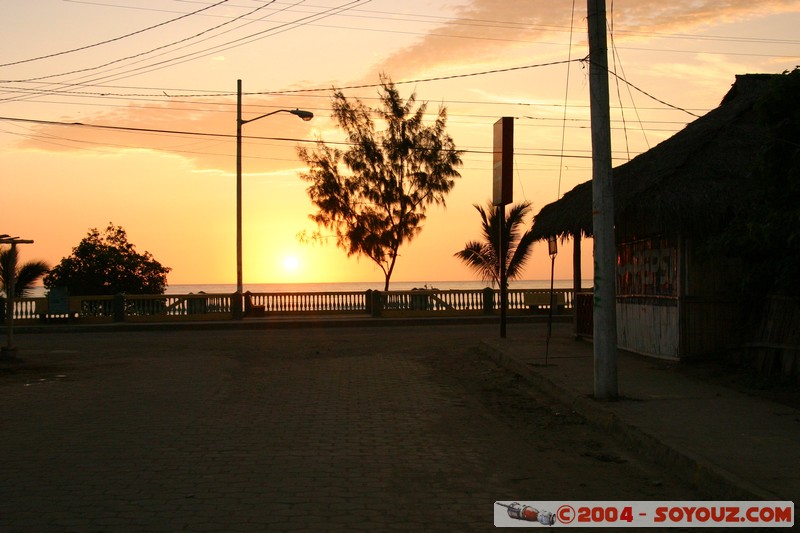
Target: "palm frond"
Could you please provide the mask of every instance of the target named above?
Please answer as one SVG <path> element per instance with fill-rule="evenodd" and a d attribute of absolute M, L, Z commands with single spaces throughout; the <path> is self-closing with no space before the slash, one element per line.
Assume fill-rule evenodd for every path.
<path fill-rule="evenodd" d="M 34 283 L 40 278 L 44 276 L 50 269 L 49 265 L 42 261 L 33 261 L 25 263 L 18 267 L 19 252 L 13 247 L 11 248 L 0 249 L 0 290 L 7 295 L 11 282 L 12 275 L 14 278 L 14 297 L 20 297 L 25 296 L 32 288 Z"/>
<path fill-rule="evenodd" d="M 481 219 L 481 231 L 483 242 L 473 241 L 466 243 L 465 248 L 456 254 L 464 263 L 484 280 L 499 282 L 500 249 L 500 209 L 489 201 L 486 207 L 478 204 L 473 205 Z M 534 241 L 529 231 L 522 233 L 525 225 L 525 219 L 531 210 L 531 204 L 527 201 L 509 207 L 505 215 L 505 223 L 503 227 L 503 249 L 506 259 L 506 273 L 509 280 L 520 276 Z"/>

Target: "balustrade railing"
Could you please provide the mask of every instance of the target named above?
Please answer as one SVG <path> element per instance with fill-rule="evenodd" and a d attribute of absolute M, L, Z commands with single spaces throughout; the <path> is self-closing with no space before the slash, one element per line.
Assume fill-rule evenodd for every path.
<path fill-rule="evenodd" d="M 92 322 L 231 319 L 243 313 L 244 317 L 316 314 L 370 314 L 374 316 L 495 314 L 499 312 L 500 301 L 499 290 L 487 288 L 475 290 L 441 290 L 431 289 L 404 291 L 299 292 L 285 293 L 207 294 L 155 295 L 69 296 L 68 309 L 48 309 L 48 298 L 17 298 L 14 303 L 14 320 L 22 322 L 46 321 L 64 319 Z M 549 289 L 510 289 L 508 293 L 508 311 L 516 314 L 536 312 L 549 308 Z M 555 289 L 555 298 L 560 310 L 572 311 L 574 306 L 573 291 L 565 289 Z M 5 306 L 0 311 L 0 319 L 4 320 L 5 310 Z"/>
<path fill-rule="evenodd" d="M 245 315 L 264 314 L 297 313 L 367 313 L 366 292 L 362 291 L 351 291 L 349 292 L 310 292 L 266 293 L 244 293 L 245 301 L 244 305 Z"/>
<path fill-rule="evenodd" d="M 190 294 L 188 295 L 137 295 L 124 297 L 124 312 L 126 320 L 150 320 L 154 318 L 169 319 L 179 319 L 228 318 L 232 317 L 233 295 L 209 294 Z"/>
<path fill-rule="evenodd" d="M 432 314 L 492 314 L 500 311 L 500 291 L 495 289 L 469 290 L 427 290 L 395 291 L 381 292 L 381 303 L 383 314 L 425 312 Z M 508 294 L 508 311 L 518 313 L 529 312 L 533 309 L 525 300 L 530 295 L 545 295 L 544 301 L 549 301 L 550 290 L 544 289 L 509 289 Z M 572 310 L 572 291 L 567 289 L 556 289 L 554 292 L 562 310 Z M 549 307 L 548 303 L 543 307 Z"/>

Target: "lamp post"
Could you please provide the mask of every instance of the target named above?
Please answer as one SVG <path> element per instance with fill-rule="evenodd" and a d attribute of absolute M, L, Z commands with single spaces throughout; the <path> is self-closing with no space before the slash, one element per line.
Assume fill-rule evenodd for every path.
<path fill-rule="evenodd" d="M 283 112 L 289 113 L 299 117 L 304 121 L 310 121 L 313 117 L 313 112 L 297 109 L 281 109 L 264 114 L 251 119 L 245 120 L 242 119 L 242 80 L 237 80 L 237 116 L 236 123 L 237 127 L 236 180 L 236 229 L 237 275 L 237 292 L 240 299 L 243 292 L 242 255 L 242 125 L 255 121 L 268 116 Z"/>
<path fill-rule="evenodd" d="M 13 260 L 9 265 L 9 272 L 7 272 L 8 284 L 6 287 L 6 315 L 7 337 L 7 345 L 0 350 L 0 356 L 5 357 L 14 357 L 16 354 L 16 349 L 13 344 L 13 322 L 16 275 L 17 264 L 16 263 L 16 248 L 17 244 L 33 244 L 33 240 L 20 239 L 19 237 L 10 237 L 7 233 L 0 236 L 0 244 L 11 244 L 11 257 Z"/>

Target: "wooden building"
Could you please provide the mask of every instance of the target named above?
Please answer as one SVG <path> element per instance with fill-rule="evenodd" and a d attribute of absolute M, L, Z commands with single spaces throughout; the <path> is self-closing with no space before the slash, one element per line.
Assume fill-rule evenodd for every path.
<path fill-rule="evenodd" d="M 710 236 L 719 231 L 731 217 L 745 207 L 758 180 L 753 179 L 753 171 L 771 134 L 771 126 L 758 112 L 758 102 L 770 90 L 777 75 L 739 75 L 718 107 L 689 124 L 674 136 L 628 162 L 613 169 L 617 255 L 617 331 L 619 348 L 662 358 L 677 359 L 713 356 L 740 343 L 742 308 L 738 289 L 742 269 L 734 260 L 709 252 L 705 244 Z M 581 236 L 592 236 L 592 184 L 589 180 L 568 192 L 559 200 L 544 207 L 535 218 L 533 230 L 537 238 L 575 238 L 578 252 Z"/>

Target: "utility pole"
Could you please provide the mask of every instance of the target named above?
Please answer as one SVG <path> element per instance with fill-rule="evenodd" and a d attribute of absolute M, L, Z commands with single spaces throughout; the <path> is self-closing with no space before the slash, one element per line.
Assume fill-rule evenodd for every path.
<path fill-rule="evenodd" d="M 615 260 L 616 256 L 614 226 L 614 206 L 611 155 L 610 124 L 605 0 L 587 0 L 587 10 L 590 68 L 590 95 L 593 174 L 592 179 L 593 202 L 594 262 L 593 344 L 594 348 L 594 395 L 596 399 L 613 399 L 618 396 L 617 371 Z"/>
<path fill-rule="evenodd" d="M 242 81 L 240 78 L 237 82 L 237 113 L 236 124 L 237 128 L 236 133 L 237 137 L 236 146 L 236 250 L 237 264 L 236 268 L 237 276 L 237 301 L 241 301 L 243 292 L 242 227 L 242 127 L 243 123 L 242 118 Z"/>

